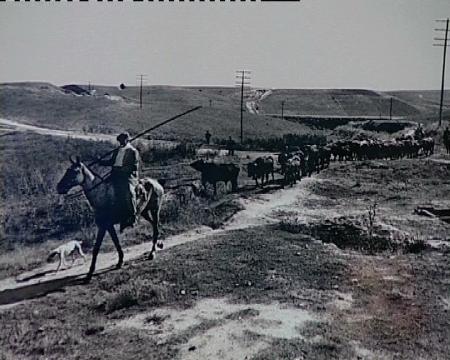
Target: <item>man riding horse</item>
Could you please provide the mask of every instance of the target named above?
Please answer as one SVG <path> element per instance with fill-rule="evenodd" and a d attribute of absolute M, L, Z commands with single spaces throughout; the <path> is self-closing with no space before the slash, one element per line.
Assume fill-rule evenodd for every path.
<path fill-rule="evenodd" d="M 128 133 L 124 132 L 117 136 L 120 147 L 113 152 L 112 157 L 108 160 L 99 160 L 99 164 L 105 166 L 112 166 L 110 180 L 113 185 L 116 197 L 117 204 L 120 211 L 120 219 L 121 217 L 120 228 L 121 233 L 127 227 L 134 226 L 136 220 L 137 210 L 136 189 L 139 179 L 139 174 L 140 158 L 138 150 L 133 147 L 129 141 L 130 137 Z"/>

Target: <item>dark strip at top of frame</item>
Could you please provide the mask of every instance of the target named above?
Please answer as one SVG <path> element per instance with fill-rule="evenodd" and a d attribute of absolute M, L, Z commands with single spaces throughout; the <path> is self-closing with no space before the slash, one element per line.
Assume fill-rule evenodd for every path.
<path fill-rule="evenodd" d="M 197 2 L 258 2 L 299 2 L 302 0 L 8 0 L 0 0 L 0 2 L 78 2 L 86 2 L 90 1 L 95 2 L 138 2 Z"/>

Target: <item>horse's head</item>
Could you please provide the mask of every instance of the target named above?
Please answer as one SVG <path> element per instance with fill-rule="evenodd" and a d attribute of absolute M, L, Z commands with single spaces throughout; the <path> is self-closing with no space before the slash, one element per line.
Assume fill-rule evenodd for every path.
<path fill-rule="evenodd" d="M 204 160 L 200 159 L 201 160 L 197 160 L 191 163 L 190 166 L 196 170 L 202 172 L 204 170 L 205 164 Z"/>
<path fill-rule="evenodd" d="M 57 192 L 60 194 L 65 194 L 72 188 L 76 186 L 81 185 L 84 183 L 86 175 L 84 170 L 84 166 L 80 160 L 78 156 L 75 161 L 70 156 L 71 165 L 66 171 L 64 175 L 57 185 Z"/>

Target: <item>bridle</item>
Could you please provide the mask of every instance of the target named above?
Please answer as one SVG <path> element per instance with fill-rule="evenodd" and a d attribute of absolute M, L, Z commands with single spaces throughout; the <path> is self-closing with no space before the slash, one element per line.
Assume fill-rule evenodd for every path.
<path fill-rule="evenodd" d="M 111 173 L 111 171 L 110 171 L 103 176 L 102 176 L 98 174 L 94 171 L 90 169 L 88 165 L 80 163 L 82 169 L 83 177 L 84 177 L 82 182 L 81 183 L 77 183 L 76 185 L 83 186 L 83 185 L 86 181 L 86 177 L 88 176 L 83 168 L 84 167 L 90 172 L 94 175 L 93 176 L 100 179 L 100 181 L 92 186 L 92 187 L 88 189 L 84 189 L 72 194 L 68 194 L 66 197 L 70 199 L 74 199 L 80 196 L 84 193 L 89 193 L 107 180 Z"/>

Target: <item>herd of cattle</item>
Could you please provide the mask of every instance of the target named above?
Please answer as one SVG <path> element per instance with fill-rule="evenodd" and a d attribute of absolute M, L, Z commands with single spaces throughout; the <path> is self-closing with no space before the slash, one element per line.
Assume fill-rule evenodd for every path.
<path fill-rule="evenodd" d="M 331 161 L 348 161 L 361 160 L 413 158 L 421 155 L 428 156 L 433 155 L 435 142 L 433 138 L 415 139 L 411 137 L 388 140 L 364 140 L 338 141 L 324 145 L 307 145 L 290 149 L 287 147 L 278 157 L 279 168 L 276 168 L 274 158 L 270 156 L 260 157 L 247 165 L 247 172 L 249 177 L 255 180 L 257 186 L 268 183 L 270 174 L 274 182 L 274 173 L 278 172 L 284 176 L 284 185 L 293 185 L 304 176 L 310 176 L 315 172 L 319 173 L 323 169 L 329 166 Z M 206 162 L 202 160 L 198 160 L 190 165 L 201 173 L 201 180 L 204 187 L 208 183 L 213 185 L 216 194 L 216 183 L 222 181 L 226 183 L 231 182 L 233 191 L 238 190 L 237 179 L 241 168 L 235 164 L 221 164 Z"/>

